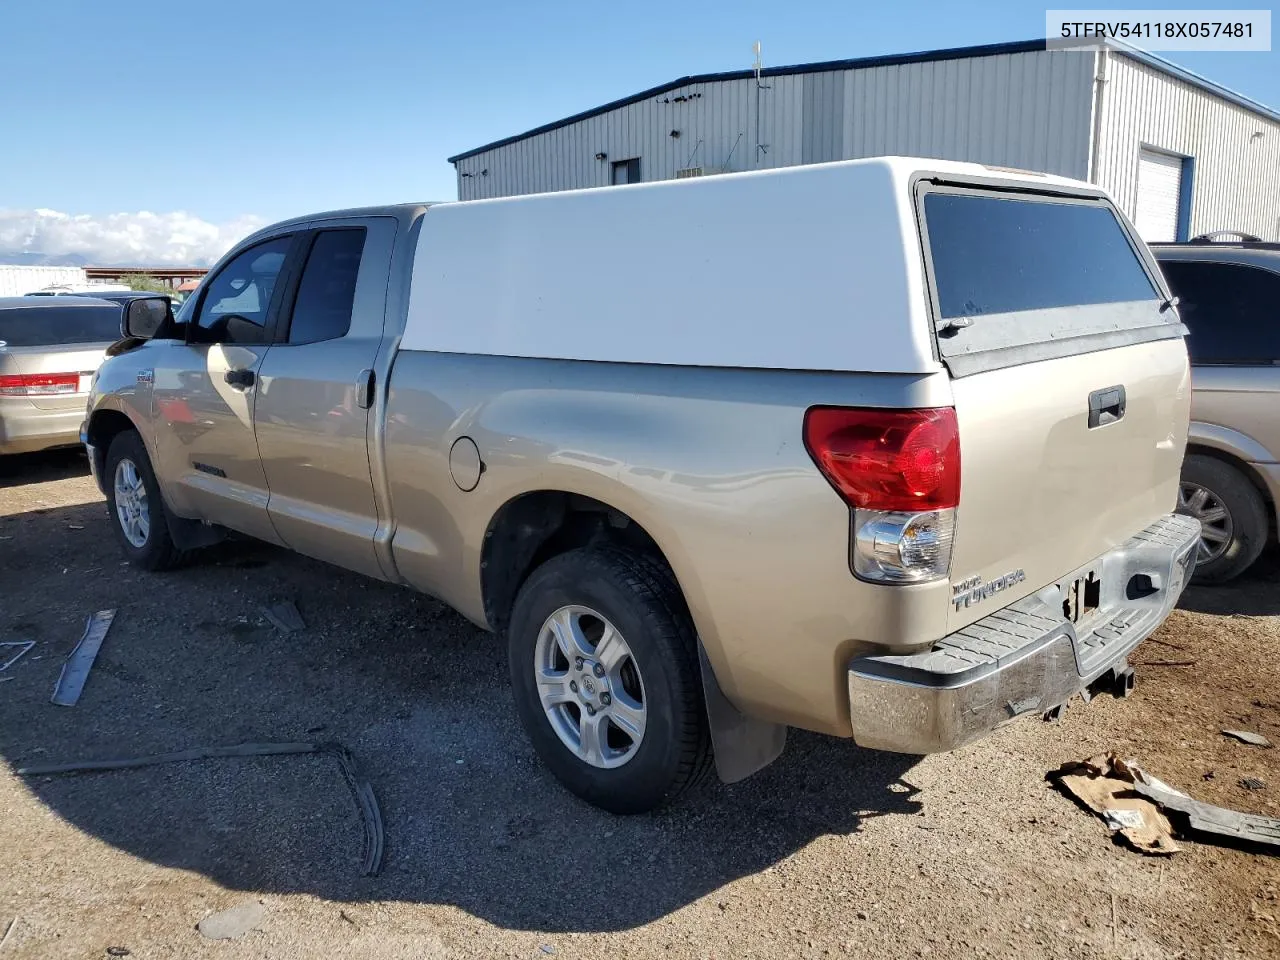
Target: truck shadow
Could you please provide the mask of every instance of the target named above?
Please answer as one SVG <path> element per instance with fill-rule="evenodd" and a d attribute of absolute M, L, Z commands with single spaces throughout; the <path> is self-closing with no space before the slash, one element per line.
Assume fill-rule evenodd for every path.
<path fill-rule="evenodd" d="M 1270 616 L 1280 615 L 1280 545 L 1273 543 L 1243 575 L 1223 585 L 1194 585 L 1188 588 L 1179 604 L 1181 608 L 1202 613 L 1221 615 Z"/>
<path fill-rule="evenodd" d="M 0 488 L 6 488 L 90 475 L 88 460 L 82 448 L 75 447 L 37 453 L 0 456 Z"/>
<path fill-rule="evenodd" d="M 848 742 L 794 732 L 781 760 L 743 783 L 724 787 L 712 775 L 688 797 L 654 815 L 620 819 L 579 802 L 559 786 L 535 757 L 514 715 L 499 642 L 433 600 L 262 545 L 226 544 L 183 571 L 153 576 L 122 565 L 101 503 L 93 503 L 8 518 L 0 561 L 0 641 L 31 639 L 37 644 L 0 682 L 0 755 L 11 770 L 30 763 L 130 757 L 207 745 L 330 739 L 350 747 L 379 799 L 386 830 L 387 856 L 380 877 L 360 878 L 361 828 L 349 791 L 333 761 L 316 755 L 210 760 L 104 773 L 24 778 L 11 791 L 11 835 L 72 828 L 152 864 L 195 872 L 228 889 L 272 894 L 303 893 L 347 903 L 394 900 L 451 905 L 504 928 L 553 932 L 625 930 L 667 915 L 738 879 L 770 870 L 823 835 L 848 837 L 852 851 L 868 818 L 921 814 L 919 791 L 905 778 L 917 759 L 860 750 Z M 88 613 L 108 607 L 119 611 L 77 706 L 63 709 L 48 703 L 63 657 L 77 641 Z M 262 606 L 281 600 L 295 602 L 308 627 L 284 635 L 263 616 Z M 33 799 L 55 813 L 58 821 L 33 816 Z"/>

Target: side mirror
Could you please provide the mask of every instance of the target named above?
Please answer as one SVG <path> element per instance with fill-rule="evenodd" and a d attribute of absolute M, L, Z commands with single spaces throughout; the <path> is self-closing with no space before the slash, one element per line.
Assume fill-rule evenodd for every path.
<path fill-rule="evenodd" d="M 129 300 L 126 304 L 122 317 L 121 328 L 122 335 L 126 338 L 141 339 L 150 339 L 156 336 L 171 318 L 170 300 L 166 297 L 150 297 Z"/>

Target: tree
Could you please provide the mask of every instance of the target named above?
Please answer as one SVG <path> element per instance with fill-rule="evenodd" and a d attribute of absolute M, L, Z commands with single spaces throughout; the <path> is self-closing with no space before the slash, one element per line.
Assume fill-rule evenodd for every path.
<path fill-rule="evenodd" d="M 143 273 L 129 275 L 123 278 L 123 282 L 133 290 L 172 294 L 174 289 L 163 281 L 151 275 Z"/>

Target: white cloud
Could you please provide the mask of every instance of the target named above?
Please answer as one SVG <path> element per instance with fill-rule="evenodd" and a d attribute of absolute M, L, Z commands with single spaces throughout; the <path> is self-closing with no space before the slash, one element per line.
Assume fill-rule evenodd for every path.
<path fill-rule="evenodd" d="M 82 256 L 91 264 L 118 265 L 209 265 L 236 242 L 265 223 L 261 217 L 246 215 L 221 224 L 212 223 L 181 211 L 157 214 L 148 211 L 102 215 L 74 215 L 48 209 L 20 210 L 0 210 L 0 251 L 61 255 L 74 254 Z"/>

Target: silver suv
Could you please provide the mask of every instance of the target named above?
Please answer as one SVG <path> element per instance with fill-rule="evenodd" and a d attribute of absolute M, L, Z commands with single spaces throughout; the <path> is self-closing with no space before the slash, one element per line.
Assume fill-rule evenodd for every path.
<path fill-rule="evenodd" d="M 1280 500 L 1280 244 L 1251 241 L 1215 242 L 1200 238 L 1188 243 L 1153 245 L 1152 249 L 1173 293 L 1179 298 L 1179 314 L 1191 333 L 1187 341 L 1193 371 L 1193 398 L 1189 440 L 1181 478 L 1179 511 L 1202 520 L 1202 537 L 1195 579 L 1199 582 L 1222 583 L 1242 574 L 1257 558 L 1275 531 Z"/>

